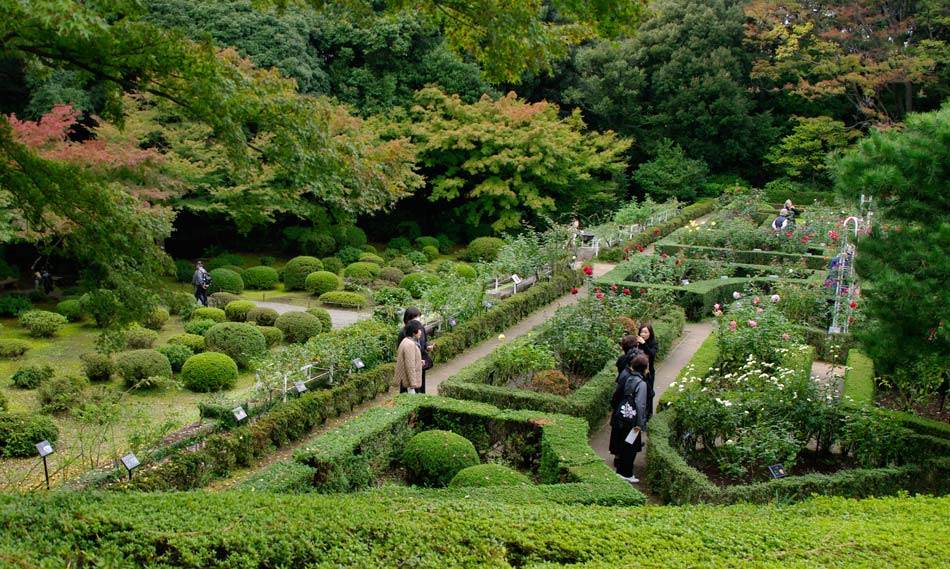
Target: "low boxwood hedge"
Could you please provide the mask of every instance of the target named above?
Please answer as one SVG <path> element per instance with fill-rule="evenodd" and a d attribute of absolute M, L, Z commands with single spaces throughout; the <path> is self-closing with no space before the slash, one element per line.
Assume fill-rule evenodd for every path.
<path fill-rule="evenodd" d="M 655 244 L 655 250 L 656 254 L 680 255 L 695 258 L 730 261 L 743 264 L 762 265 L 785 265 L 801 267 L 816 270 L 826 269 L 830 261 L 827 256 L 819 255 L 788 253 L 773 251 L 742 251 L 725 248 L 690 245 L 662 241 Z"/>
<path fill-rule="evenodd" d="M 324 304 L 361 308 L 367 305 L 367 299 L 362 295 L 356 292 L 340 291 L 330 291 L 319 296 L 320 302 Z"/>
<path fill-rule="evenodd" d="M 467 488 L 482 487 L 530 486 L 534 483 L 525 475 L 511 468 L 500 464 L 488 463 L 473 466 L 460 470 L 449 483 L 449 487 Z"/>

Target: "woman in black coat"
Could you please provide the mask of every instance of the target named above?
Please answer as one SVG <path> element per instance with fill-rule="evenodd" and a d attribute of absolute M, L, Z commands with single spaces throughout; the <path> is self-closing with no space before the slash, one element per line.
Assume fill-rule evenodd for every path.
<path fill-rule="evenodd" d="M 635 356 L 644 352 L 639 347 L 641 339 L 638 335 L 627 334 L 621 339 L 620 346 L 623 352 L 623 354 L 617 359 L 616 364 L 618 374 L 622 373 L 628 366 L 629 361 Z"/>
<path fill-rule="evenodd" d="M 617 380 L 617 384 L 612 400 L 610 452 L 616 456 L 615 465 L 618 476 L 625 480 L 635 483 L 640 481 L 634 476 L 633 467 L 636 454 L 642 449 L 641 433 L 646 426 L 647 384 L 644 377 L 649 365 L 648 357 L 642 353 L 633 358 Z"/>
<path fill-rule="evenodd" d="M 649 364 L 648 375 L 645 377 L 648 385 L 647 410 L 647 421 L 653 414 L 655 392 L 654 388 L 655 382 L 655 359 L 659 349 L 658 343 L 652 325 L 648 323 L 641 324 L 639 335 L 639 348 L 648 356 Z"/>

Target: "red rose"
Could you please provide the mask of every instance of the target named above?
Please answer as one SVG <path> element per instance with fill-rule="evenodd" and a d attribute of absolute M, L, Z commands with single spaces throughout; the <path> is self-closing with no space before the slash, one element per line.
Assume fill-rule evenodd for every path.
<path fill-rule="evenodd" d="M 657 229 L 654 229 L 654 234 L 659 234 L 661 230 L 659 228 L 655 228 Z"/>
<path fill-rule="evenodd" d="M 857 303 L 852 301 L 850 304 L 850 307 L 853 309 L 857 308 Z"/>
<path fill-rule="evenodd" d="M 618 288 L 618 286 L 616 284 L 612 284 L 610 287 L 610 288 L 612 291 L 616 291 Z"/>
<path fill-rule="evenodd" d="M 584 269 L 583 270 L 586 275 L 591 276 L 592 276 L 593 272 L 592 268 L 590 267 L 584 267 Z"/>
<path fill-rule="evenodd" d="M 855 319 L 854 317 L 849 317 L 849 323 L 854 323 Z"/>
<path fill-rule="evenodd" d="M 674 264 L 677 265 L 681 264 L 680 263 L 680 260 L 678 259 L 676 259 Z"/>
<path fill-rule="evenodd" d="M 626 288 L 625 287 L 622 291 L 622 293 L 626 295 L 630 295 L 631 293 L 630 289 Z"/>
<path fill-rule="evenodd" d="M 793 233 L 791 232 L 786 232 L 786 237 L 792 237 Z"/>
<path fill-rule="evenodd" d="M 629 253 L 629 247 L 625 247 L 624 251 L 625 253 Z"/>
<path fill-rule="evenodd" d="M 601 290 L 601 288 L 599 287 L 595 287 L 594 290 L 596 292 L 600 292 Z"/>
<path fill-rule="evenodd" d="M 571 294 L 578 294 L 578 290 L 575 286 L 571 291 Z"/>
<path fill-rule="evenodd" d="M 641 295 L 646 294 L 646 290 L 644 289 L 640 289 L 640 291 L 639 291 Z"/>
<path fill-rule="evenodd" d="M 602 293 L 598 293 L 597 295 L 596 293 L 596 298 L 599 300 L 603 298 L 604 296 L 604 294 Z"/>

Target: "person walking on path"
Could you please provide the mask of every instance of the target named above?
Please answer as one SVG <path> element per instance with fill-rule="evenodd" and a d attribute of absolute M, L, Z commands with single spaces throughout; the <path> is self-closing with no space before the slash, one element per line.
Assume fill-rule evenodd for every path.
<path fill-rule="evenodd" d="M 423 370 L 424 362 L 422 358 L 422 352 L 418 343 L 423 332 L 423 325 L 417 320 L 409 320 L 401 333 L 401 338 L 397 351 L 397 357 L 394 375 L 394 383 L 399 387 L 400 393 L 418 393 L 422 386 Z"/>
<path fill-rule="evenodd" d="M 617 380 L 617 384 L 612 399 L 610 446 L 610 452 L 615 455 L 615 464 L 617 475 L 624 480 L 635 483 L 640 481 L 634 476 L 633 467 L 636 455 L 642 448 L 641 434 L 646 424 L 647 386 L 644 376 L 649 367 L 649 358 L 642 354 L 633 358 Z"/>
<path fill-rule="evenodd" d="M 205 269 L 202 261 L 197 261 L 196 266 L 196 270 L 194 271 L 191 283 L 195 288 L 194 294 L 196 301 L 203 306 L 207 306 L 207 290 L 210 283 L 210 276 Z"/>
<path fill-rule="evenodd" d="M 422 376 L 421 385 L 417 391 L 419 393 L 426 393 L 426 370 L 430 369 L 434 366 L 431 353 L 433 346 L 428 343 L 425 327 L 421 321 L 421 310 L 417 307 L 411 306 L 406 308 L 403 316 L 404 326 L 413 321 L 419 322 L 422 327 L 421 336 L 418 341 L 424 363 L 422 370 Z M 397 338 L 397 346 L 401 343 L 405 336 L 405 332 L 406 328 L 401 329 Z"/>
<path fill-rule="evenodd" d="M 649 363 L 648 373 L 646 377 L 646 381 L 648 386 L 647 397 L 647 413 L 646 420 L 652 417 L 655 393 L 655 359 L 659 349 L 658 342 L 651 324 L 645 323 L 640 326 L 638 338 L 638 348 L 648 357 Z"/>

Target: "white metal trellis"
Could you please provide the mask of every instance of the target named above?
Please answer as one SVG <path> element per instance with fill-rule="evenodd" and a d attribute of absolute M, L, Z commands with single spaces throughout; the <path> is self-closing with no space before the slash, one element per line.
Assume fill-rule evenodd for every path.
<path fill-rule="evenodd" d="M 848 223 L 854 223 L 854 234 L 856 239 L 860 227 L 863 222 L 860 218 L 852 216 L 844 220 L 840 248 L 836 258 L 837 264 L 832 268 L 835 286 L 833 318 L 828 331 L 830 334 L 841 333 L 848 333 L 853 310 L 852 305 L 854 301 L 856 289 L 856 278 L 854 268 L 855 249 L 854 244 L 848 241 Z"/>

